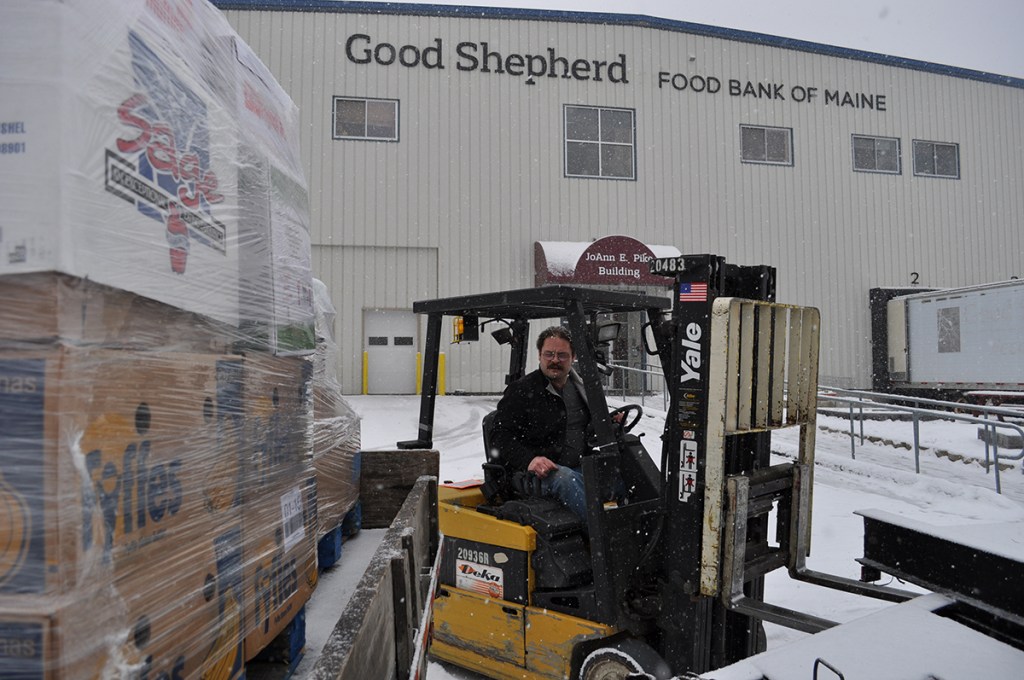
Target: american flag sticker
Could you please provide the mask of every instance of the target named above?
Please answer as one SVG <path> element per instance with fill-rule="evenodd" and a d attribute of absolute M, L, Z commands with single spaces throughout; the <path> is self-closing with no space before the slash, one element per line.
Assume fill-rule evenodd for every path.
<path fill-rule="evenodd" d="M 681 283 L 679 290 L 679 302 L 707 302 L 707 283 Z"/>

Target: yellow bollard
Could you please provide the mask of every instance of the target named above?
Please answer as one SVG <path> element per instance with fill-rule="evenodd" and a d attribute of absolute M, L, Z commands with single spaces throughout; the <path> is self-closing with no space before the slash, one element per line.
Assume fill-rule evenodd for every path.
<path fill-rule="evenodd" d="M 446 373 L 445 366 L 445 359 L 446 355 L 443 353 L 439 353 L 438 366 L 438 386 L 437 395 L 446 395 L 446 386 L 445 377 Z"/>
<path fill-rule="evenodd" d="M 368 352 L 364 351 L 362 359 L 362 394 L 367 396 L 368 392 Z"/>
<path fill-rule="evenodd" d="M 422 392 L 422 353 L 417 351 L 416 358 L 416 364 L 415 369 L 416 383 L 415 394 L 420 395 Z"/>
<path fill-rule="evenodd" d="M 436 395 L 445 395 L 446 391 L 445 370 L 445 353 L 439 353 L 438 362 L 438 371 L 436 383 L 437 388 Z M 422 353 L 417 352 L 416 357 L 416 395 L 422 395 Z"/>

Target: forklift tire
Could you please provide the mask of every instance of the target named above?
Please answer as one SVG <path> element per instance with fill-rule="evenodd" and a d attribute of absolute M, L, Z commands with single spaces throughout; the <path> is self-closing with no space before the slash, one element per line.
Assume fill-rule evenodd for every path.
<path fill-rule="evenodd" d="M 649 678 L 653 680 L 668 680 L 674 676 L 662 658 L 646 644 L 636 639 L 624 638 L 593 650 L 584 660 L 581 665 L 578 680 L 625 680 L 633 678 Z"/>

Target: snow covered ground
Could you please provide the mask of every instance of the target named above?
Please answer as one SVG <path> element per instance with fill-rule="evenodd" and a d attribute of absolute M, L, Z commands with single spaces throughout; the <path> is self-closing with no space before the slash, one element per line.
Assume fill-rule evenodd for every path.
<path fill-rule="evenodd" d="M 863 520 L 853 511 L 875 509 L 940 526 L 983 525 L 1024 520 L 1024 481 L 1019 460 L 1001 474 L 1002 494 L 996 494 L 993 474 L 978 461 L 984 460 L 984 444 L 977 439 L 977 426 L 939 421 L 921 423 L 922 454 L 920 474 L 915 474 L 913 451 L 883 442 L 912 442 L 912 426 L 910 422 L 868 421 L 864 434 L 879 441 L 856 446 L 856 459 L 851 458 L 848 420 L 820 415 L 817 435 L 812 547 L 809 568 L 857 579 L 860 566 L 854 559 L 863 555 Z M 433 445 L 441 452 L 440 481 L 479 477 L 483 457 L 480 424 L 484 415 L 495 407 L 498 396 L 444 396 L 437 399 Z M 299 680 L 310 677 L 317 656 L 384 531 L 364 531 L 346 543 L 341 565 L 325 573 L 307 610 L 307 652 L 295 676 Z M 840 622 L 855 620 L 893 605 L 794 581 L 777 571 L 766 578 L 766 601 Z M 420 399 L 413 396 L 358 396 L 346 398 L 361 417 L 363 449 L 392 448 L 398 440 L 415 438 Z M 648 401 L 644 417 L 636 428 L 657 463 L 665 414 Z M 433 661 L 427 667 L 430 680 L 480 678 L 476 674 Z M 772 449 L 780 459 L 796 453 L 797 429 L 774 433 Z M 768 624 L 768 650 L 805 638 L 807 634 Z M 1024 555 L 1021 533 L 1006 535 L 1006 551 Z M 1024 669 L 997 667 L 986 678 L 1024 677 Z M 936 450 L 962 455 L 963 461 L 935 455 Z M 625 402 L 609 398 L 612 408 Z M 913 631 L 894 631 L 898 635 L 911 636 Z"/>

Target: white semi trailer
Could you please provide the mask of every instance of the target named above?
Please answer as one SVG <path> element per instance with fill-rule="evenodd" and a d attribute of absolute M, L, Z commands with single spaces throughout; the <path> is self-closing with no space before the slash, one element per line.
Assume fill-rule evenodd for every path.
<path fill-rule="evenodd" d="M 895 297 L 887 303 L 888 376 L 894 391 L 924 391 L 931 390 L 955 393 L 977 390 L 1017 392 L 1024 391 L 1024 280 L 1012 280 L 1002 282 Z"/>

